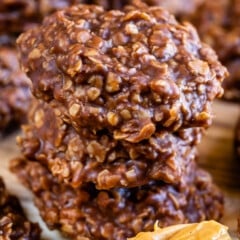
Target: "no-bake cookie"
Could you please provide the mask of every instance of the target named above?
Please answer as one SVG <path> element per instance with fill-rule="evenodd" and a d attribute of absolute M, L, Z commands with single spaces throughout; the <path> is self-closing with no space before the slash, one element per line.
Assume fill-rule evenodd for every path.
<path fill-rule="evenodd" d="M 217 187 L 213 184 L 210 176 L 204 171 L 198 168 L 193 164 L 189 165 L 188 173 L 180 184 L 174 185 L 167 184 L 162 182 L 152 181 L 143 186 L 135 188 L 117 188 L 110 190 L 97 190 L 93 184 L 84 184 L 81 188 L 75 189 L 58 182 L 47 170 L 44 166 L 37 162 L 32 162 L 21 158 L 14 160 L 11 164 L 11 169 L 18 175 L 20 180 L 34 193 L 36 206 L 38 207 L 41 215 L 44 220 L 51 229 L 58 229 L 72 239 L 77 240 L 82 238 L 99 240 L 108 239 L 122 240 L 134 235 L 141 231 L 152 231 L 155 220 L 158 220 L 161 227 L 181 223 L 196 222 L 208 219 L 218 219 L 222 216 L 223 206 L 223 199 L 221 194 Z"/>
<path fill-rule="evenodd" d="M 121 240 L 133 236 L 140 231 L 151 231 L 157 219 L 160 227 L 181 223 L 195 222 L 210 219 L 220 219 L 223 211 L 223 196 L 207 173 L 197 167 L 196 161 L 197 155 L 196 146 L 200 140 L 204 129 L 211 125 L 212 117 L 211 102 L 223 94 L 222 81 L 227 75 L 227 69 L 222 66 L 213 50 L 208 46 L 200 41 L 195 28 L 189 23 L 179 24 L 172 15 L 162 8 L 155 6 L 150 7 L 142 3 L 138 7 L 135 0 L 133 5 L 129 5 L 120 10 L 107 11 L 101 6 L 80 4 L 57 12 L 46 18 L 40 26 L 31 29 L 20 36 L 17 42 L 20 53 L 21 65 L 32 82 L 32 89 L 35 99 L 28 115 L 28 123 L 23 126 L 23 135 L 17 139 L 23 156 L 11 162 L 11 169 L 19 178 L 35 195 L 35 202 L 43 219 L 51 229 L 58 229 L 67 236 L 73 239 L 94 239 L 98 240 L 111 239 Z"/>
<path fill-rule="evenodd" d="M 85 182 L 91 182 L 95 183 L 97 188 L 102 189 L 107 189 L 119 186 L 129 187 L 142 185 L 151 180 L 162 180 L 169 183 L 175 183 L 179 181 L 184 174 L 187 165 L 195 159 L 196 151 L 195 145 L 200 142 L 202 133 L 201 129 L 197 128 L 182 130 L 173 134 L 163 130 L 159 130 L 148 139 L 137 143 L 132 143 L 122 140 L 115 140 L 107 131 L 94 134 L 86 128 L 81 129 L 77 132 L 72 126 L 64 122 L 58 115 L 59 109 L 53 109 L 45 103 L 35 100 L 29 112 L 28 123 L 22 127 L 25 134 L 17 139 L 22 152 L 28 159 L 35 159 L 48 166 L 49 170 L 61 181 L 68 182 L 74 187 L 78 187 Z"/>
<path fill-rule="evenodd" d="M 21 35 L 18 41 L 23 68 L 33 83 L 33 93 L 37 98 L 41 98 L 60 110 L 61 117 L 73 125 L 75 129 L 87 127 L 93 131 L 107 129 L 113 133 L 114 139 L 128 141 L 134 143 L 150 138 L 159 129 L 166 129 L 173 131 L 189 127 L 198 126 L 208 127 L 212 121 L 211 102 L 222 94 L 221 83 L 227 73 L 225 68 L 220 64 L 214 51 L 206 45 L 201 43 L 195 30 L 190 24 L 179 24 L 171 14 L 161 8 L 151 7 L 144 9 L 131 8 L 124 11 L 106 11 L 101 7 L 90 5 L 78 5 L 58 12 L 45 19 L 42 26 L 33 29 Z"/>

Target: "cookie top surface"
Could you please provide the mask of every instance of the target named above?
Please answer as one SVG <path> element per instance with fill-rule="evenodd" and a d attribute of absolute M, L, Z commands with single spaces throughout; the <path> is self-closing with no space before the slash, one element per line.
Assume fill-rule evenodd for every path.
<path fill-rule="evenodd" d="M 217 57 L 212 49 L 201 43 L 195 30 L 190 24 L 181 25 L 166 11 L 158 7 L 141 8 L 129 7 L 122 11 L 117 10 L 107 11 L 96 5 L 78 5 L 58 12 L 45 19 L 43 25 L 25 33 L 18 39 L 18 46 L 20 50 L 23 67 L 33 83 L 33 94 L 37 97 L 49 102 L 56 107 L 61 108 L 63 117 L 77 129 L 81 127 L 88 127 L 95 131 L 106 128 L 112 132 L 115 139 L 122 139 L 132 142 L 138 142 L 151 136 L 159 128 L 168 129 L 172 131 L 193 126 L 209 126 L 212 118 L 210 104 L 213 99 L 222 94 L 221 82 L 226 75 L 226 69 L 218 62 Z"/>

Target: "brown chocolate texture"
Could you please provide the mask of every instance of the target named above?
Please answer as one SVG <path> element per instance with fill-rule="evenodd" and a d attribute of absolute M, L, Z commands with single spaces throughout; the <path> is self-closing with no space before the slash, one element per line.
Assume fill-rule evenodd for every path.
<path fill-rule="evenodd" d="M 28 221 L 19 202 L 17 198 L 8 194 L 4 184 L 1 178 L 0 179 L 0 239 L 7 240 L 13 239 L 16 240 L 26 239 L 27 240 L 40 240 L 40 235 L 41 231 L 38 225 L 38 224 Z"/>
<path fill-rule="evenodd" d="M 59 109 L 63 118 L 74 126 L 77 130 L 82 127 L 87 127 L 95 131 L 106 128 L 113 133 L 114 139 L 119 140 L 124 140 L 135 143 L 148 138 L 159 129 L 166 129 L 172 131 L 195 126 L 209 127 L 212 119 L 211 101 L 222 94 L 221 82 L 226 75 L 226 69 L 219 63 L 215 54 L 209 47 L 201 43 L 194 28 L 190 24 L 181 25 L 166 11 L 160 8 L 136 9 L 132 7 L 124 12 L 116 11 L 105 12 L 101 7 L 83 5 L 79 5 L 59 12 L 45 19 L 43 25 L 24 34 L 18 39 L 18 44 L 24 69 L 33 83 L 33 94 L 37 97 L 49 102 L 53 106 Z"/>
<path fill-rule="evenodd" d="M 12 162 L 11 169 L 18 175 L 20 180 L 35 194 L 35 202 L 44 220 L 50 228 L 59 230 L 73 239 L 115 239 L 120 240 L 144 230 L 151 230 L 156 219 L 162 227 L 176 223 L 193 222 L 208 219 L 218 219 L 222 216 L 223 200 L 221 193 L 213 184 L 210 175 L 196 167 L 196 145 L 199 143 L 203 130 L 211 125 L 212 117 L 211 102 L 222 95 L 222 81 L 227 75 L 226 69 L 222 66 L 213 50 L 201 42 L 193 26 L 187 23 L 180 24 L 167 11 L 157 7 L 147 7 L 143 3 L 138 7 L 128 6 L 121 10 L 106 11 L 103 7 L 91 5 L 77 5 L 57 12 L 45 19 L 43 24 L 21 35 L 17 42 L 23 69 L 31 80 L 33 93 L 36 98 L 29 112 L 27 124 L 23 126 L 24 135 L 18 138 L 18 143 L 24 156 Z"/>
<path fill-rule="evenodd" d="M 212 181 L 209 175 L 204 171 L 198 168 L 193 164 L 189 165 L 188 172 L 182 182 L 176 185 L 167 184 L 162 182 L 153 181 L 143 186 L 135 188 L 117 188 L 110 190 L 98 191 L 93 184 L 84 184 L 81 188 L 75 189 L 58 182 L 44 166 L 37 162 L 33 162 L 23 159 L 17 159 L 12 162 L 11 169 L 18 175 L 20 179 L 35 195 L 35 202 L 40 211 L 42 217 L 51 229 L 59 228 L 66 236 L 76 240 L 83 238 L 100 240 L 109 239 L 122 240 L 135 235 L 140 231 L 152 230 L 155 221 L 158 220 L 160 226 L 165 226 L 180 223 L 197 222 L 206 219 L 214 219 L 218 220 L 221 217 L 223 209 L 223 199 L 221 194 Z"/>
<path fill-rule="evenodd" d="M 100 189 L 108 189 L 118 186 L 128 187 L 142 185 L 151 180 L 162 180 L 169 183 L 174 183 L 179 182 L 185 172 L 186 167 L 195 159 L 196 151 L 195 145 L 200 142 L 202 132 L 200 128 L 181 130 L 173 134 L 163 130 L 157 132 L 148 139 L 137 143 L 132 143 L 122 140 L 115 140 L 107 131 L 94 134 L 86 128 L 81 129 L 77 132 L 72 126 L 64 122 L 58 115 L 59 109 L 53 109 L 45 103 L 41 102 L 35 101 L 30 110 L 28 120 L 28 124 L 23 126 L 24 135 L 18 138 L 18 143 L 23 154 L 30 159 L 35 159 L 47 165 L 54 176 L 58 177 L 59 180 L 70 183 L 74 187 L 78 187 L 85 182 L 93 182 Z"/>

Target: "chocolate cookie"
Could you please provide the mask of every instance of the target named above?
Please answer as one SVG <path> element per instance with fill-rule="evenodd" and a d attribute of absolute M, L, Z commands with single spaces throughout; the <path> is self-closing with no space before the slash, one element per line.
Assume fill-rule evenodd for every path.
<path fill-rule="evenodd" d="M 187 165 L 195 158 L 196 152 L 195 145 L 200 142 L 202 134 L 201 129 L 196 128 L 192 129 L 181 130 L 173 134 L 163 130 L 159 130 L 148 139 L 137 143 L 132 143 L 122 140 L 115 140 L 107 131 L 103 132 L 101 131 L 94 134 L 86 128 L 81 129 L 77 132 L 72 126 L 66 123 L 59 117 L 59 109 L 53 109 L 44 102 L 35 101 L 29 111 L 28 124 L 23 126 L 24 135 L 17 139 L 22 152 L 28 159 L 35 159 L 47 165 L 54 176 L 58 177 L 58 180 L 70 183 L 74 187 L 78 187 L 85 182 L 91 182 L 95 183 L 97 188 L 102 189 L 107 189 L 118 186 L 131 187 L 145 184 L 151 180 L 162 180 L 166 182 L 176 183 L 181 179 L 184 174 Z"/>
<path fill-rule="evenodd" d="M 55 178 L 38 162 L 33 162 L 22 159 L 18 159 L 11 163 L 11 169 L 18 175 L 20 180 L 34 193 L 36 206 L 38 207 L 41 215 L 44 220 L 51 229 L 58 229 L 72 239 L 81 239 L 81 238 L 101 240 L 106 239 L 111 239 L 122 240 L 135 235 L 140 231 L 145 231 L 152 230 L 156 220 L 159 220 L 159 226 L 165 226 L 180 223 L 197 222 L 206 219 L 218 219 L 222 216 L 223 206 L 223 198 L 219 191 L 213 183 L 209 175 L 204 171 L 197 168 L 194 164 L 189 166 L 188 173 L 180 184 L 174 185 L 153 181 L 143 186 L 135 188 L 117 188 L 106 191 L 100 191 L 95 188 L 93 184 L 87 184 L 75 190 L 72 188 L 63 184 L 59 184 Z"/>
<path fill-rule="evenodd" d="M 124 11 L 106 11 L 102 8 L 92 5 L 78 5 L 58 12 L 45 19 L 43 25 L 33 29 L 22 35 L 18 40 L 22 63 L 25 71 L 33 83 L 33 92 L 35 96 L 49 102 L 54 107 L 59 109 L 62 117 L 68 122 L 72 124 L 76 130 L 86 127 L 93 131 L 97 131 L 106 129 L 112 133 L 115 140 L 125 140 L 129 142 L 136 143 L 149 138 L 160 129 L 166 129 L 173 132 L 185 128 L 196 126 L 206 127 L 210 125 L 212 118 L 211 101 L 222 94 L 221 82 L 226 75 L 226 69 L 218 62 L 216 54 L 207 46 L 201 43 L 195 30 L 190 24 L 180 25 L 173 16 L 161 8 L 151 7 L 142 9 L 128 8 Z"/>
<path fill-rule="evenodd" d="M 17 198 L 8 194 L 5 188 L 5 186 L 1 178 L 0 179 L 0 239 L 6 240 L 10 239 L 19 240 L 23 239 L 34 240 L 40 240 L 40 235 L 41 231 L 38 225 L 38 224 L 28 221 L 19 202 Z"/>

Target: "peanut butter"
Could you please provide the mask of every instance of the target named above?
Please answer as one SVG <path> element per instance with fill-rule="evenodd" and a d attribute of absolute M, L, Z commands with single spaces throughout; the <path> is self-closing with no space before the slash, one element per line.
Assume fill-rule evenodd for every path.
<path fill-rule="evenodd" d="M 215 221 L 211 220 L 212 221 L 204 221 L 199 223 L 187 224 L 174 225 L 169 227 L 163 228 L 159 228 L 156 223 L 154 227 L 154 232 L 141 232 L 135 237 L 127 239 L 130 240 L 204 240 L 231 240 L 231 238 L 228 233 L 228 228 L 225 226 Z"/>

